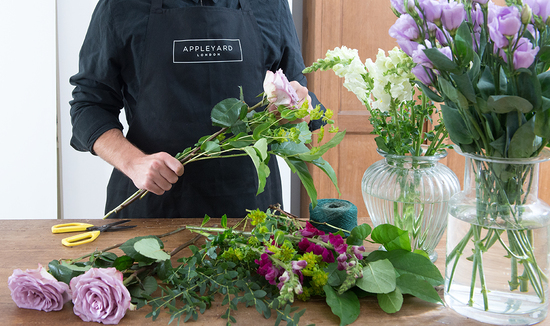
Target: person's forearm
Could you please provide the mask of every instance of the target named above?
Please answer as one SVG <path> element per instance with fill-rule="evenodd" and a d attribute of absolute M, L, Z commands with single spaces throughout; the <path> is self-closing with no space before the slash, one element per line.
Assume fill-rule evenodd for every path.
<path fill-rule="evenodd" d="M 111 129 L 100 136 L 94 144 L 93 148 L 95 153 L 100 157 L 128 176 L 130 177 L 131 171 L 132 161 L 140 157 L 146 156 L 147 155 L 127 140 L 119 129 Z"/>

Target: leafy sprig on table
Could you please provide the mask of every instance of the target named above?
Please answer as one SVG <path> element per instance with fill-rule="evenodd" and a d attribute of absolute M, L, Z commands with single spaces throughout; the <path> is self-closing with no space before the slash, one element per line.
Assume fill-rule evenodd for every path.
<path fill-rule="evenodd" d="M 206 217 L 201 226 L 187 226 L 175 231 L 187 230 L 207 237 L 203 246 L 190 245 L 191 254 L 178 260 L 176 265 L 171 263 L 170 256 L 163 249 L 163 244 L 159 237 L 151 236 L 133 238 L 121 245 L 124 255 L 118 256 L 108 251 L 98 251 L 86 256 L 87 261 L 68 260 L 52 261 L 49 265 L 50 272 L 59 280 L 67 282 L 72 278 L 93 267 L 115 267 L 125 274 L 125 283 L 132 296 L 132 301 L 139 309 L 148 304 L 153 309 L 147 316 L 155 320 L 164 309 L 171 315 L 170 322 L 195 320 L 210 307 L 215 300 L 221 300 L 221 305 L 228 307 L 222 316 L 229 326 L 236 321 L 235 312 L 240 306 L 253 307 L 266 319 L 276 315 L 275 324 L 285 321 L 289 325 L 297 325 L 305 311 L 291 304 L 297 299 L 307 300 L 312 296 L 323 296 L 334 314 L 340 318 L 342 326 L 356 321 L 360 311 L 360 297 L 376 294 L 380 306 L 387 314 L 401 310 L 405 293 L 433 303 L 443 303 L 434 287 L 443 284 L 443 279 L 439 271 L 422 252 L 412 252 L 407 232 L 390 225 L 381 225 L 373 229 L 365 223 L 353 229 L 345 241 L 349 252 L 367 242 L 383 245 L 388 251 L 378 250 L 360 255 L 361 259 L 348 256 L 348 267 L 344 270 L 339 270 L 340 258 L 327 263 L 315 254 L 302 252 L 298 244 L 304 241 L 304 232 L 313 230 L 310 223 L 304 228 L 297 219 L 281 210 L 254 210 L 232 228 L 227 225 L 227 218 L 223 217 L 219 228 L 205 226 L 210 218 Z M 266 259 L 282 272 L 305 259 L 308 264 L 287 279 L 283 279 L 284 273 L 272 282 L 268 281 L 268 275 L 261 275 L 258 264 Z M 343 244 L 337 246 L 323 240 L 330 235 L 318 235 L 307 237 L 310 242 L 338 255 L 337 251 Z M 330 236 L 341 239 L 342 232 Z"/>

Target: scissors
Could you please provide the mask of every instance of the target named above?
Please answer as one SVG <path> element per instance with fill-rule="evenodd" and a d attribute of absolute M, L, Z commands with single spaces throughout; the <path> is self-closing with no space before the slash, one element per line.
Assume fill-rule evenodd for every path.
<path fill-rule="evenodd" d="M 52 233 L 62 233 L 84 231 L 89 231 L 84 233 L 62 239 L 62 244 L 66 246 L 75 246 L 83 244 L 92 242 L 99 236 L 101 232 L 114 231 L 132 228 L 137 225 L 127 226 L 122 226 L 118 225 L 131 221 L 129 220 L 121 220 L 113 223 L 100 226 L 94 226 L 93 224 L 83 223 L 70 223 L 60 224 L 52 226 Z"/>

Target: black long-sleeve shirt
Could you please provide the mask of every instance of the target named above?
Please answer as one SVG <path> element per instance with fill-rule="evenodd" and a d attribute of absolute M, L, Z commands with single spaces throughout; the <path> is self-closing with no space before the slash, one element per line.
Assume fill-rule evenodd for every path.
<path fill-rule="evenodd" d="M 92 17 L 90 25 L 80 53 L 79 72 L 70 79 L 70 83 L 75 86 L 71 108 L 71 118 L 73 126 L 73 135 L 70 143 L 76 150 L 92 152 L 93 145 L 100 135 L 113 128 L 123 129 L 118 117 L 122 107 L 135 107 L 141 83 L 140 79 L 145 38 L 151 2 L 150 0 L 100 0 Z M 282 69 L 289 79 L 298 81 L 305 86 L 307 82 L 302 72 L 304 65 L 299 43 L 287 0 L 249 0 L 255 17 L 260 29 L 263 42 L 257 45 L 263 47 L 265 70 L 273 70 Z M 168 9 L 204 5 L 238 8 L 238 0 L 164 0 L 162 7 Z M 318 103 L 314 95 L 310 93 L 313 98 L 314 106 Z"/>

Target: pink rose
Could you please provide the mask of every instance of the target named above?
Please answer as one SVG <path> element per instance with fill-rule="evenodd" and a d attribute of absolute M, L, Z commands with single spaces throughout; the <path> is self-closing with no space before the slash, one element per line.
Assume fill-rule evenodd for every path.
<path fill-rule="evenodd" d="M 106 324 L 117 324 L 124 316 L 130 305 L 131 297 L 129 292 L 123 283 L 123 274 L 114 268 L 92 268 L 85 273 L 71 280 L 70 285 L 73 295 L 74 313 L 84 321 L 91 321 Z"/>
<path fill-rule="evenodd" d="M 8 284 L 11 294 L 13 300 L 19 308 L 42 310 L 47 312 L 52 311 L 60 311 L 65 303 L 71 300 L 71 296 L 68 284 L 58 281 L 39 264 L 37 269 L 23 271 L 19 269 L 14 270 L 13 274 L 8 279 Z"/>
<path fill-rule="evenodd" d="M 297 94 L 295 89 L 293 88 L 281 69 L 280 69 L 275 73 L 274 72 L 267 70 L 263 85 L 264 91 L 267 97 L 268 101 L 277 107 L 281 105 L 288 106 L 293 106 L 297 105 L 300 100 Z"/>

